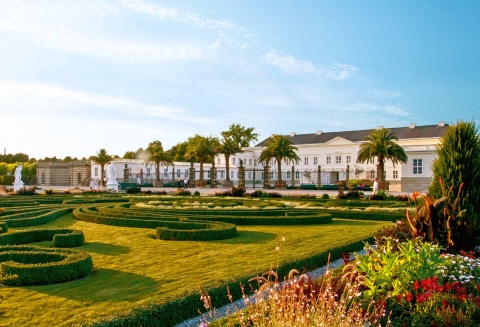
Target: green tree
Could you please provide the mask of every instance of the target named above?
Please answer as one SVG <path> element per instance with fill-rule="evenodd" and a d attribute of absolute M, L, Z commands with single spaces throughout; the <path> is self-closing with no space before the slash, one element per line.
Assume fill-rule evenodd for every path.
<path fill-rule="evenodd" d="M 282 172 L 281 167 L 282 161 L 285 161 L 287 164 L 293 161 L 297 165 L 300 159 L 296 152 L 298 149 L 291 140 L 286 137 L 282 135 L 274 135 L 266 141 L 266 147 L 261 153 L 259 157 L 259 162 L 266 162 L 268 166 L 269 162 L 270 164 L 271 159 L 275 159 L 277 163 L 278 177 L 278 183 L 282 186 Z"/>
<path fill-rule="evenodd" d="M 106 164 L 112 160 L 112 156 L 106 152 L 108 151 L 102 148 L 96 154 L 96 155 L 90 157 L 90 160 L 92 160 L 101 166 L 101 180 L 100 185 L 105 185 L 104 176 L 104 168 L 105 164 Z"/>
<path fill-rule="evenodd" d="M 229 166 L 230 156 L 239 153 L 243 153 L 242 147 L 248 147 L 252 141 L 256 141 L 258 137 L 258 134 L 253 132 L 255 128 L 246 128 L 238 124 L 231 124 L 228 130 L 221 132 L 220 147 L 219 152 L 225 156 L 226 172 L 226 180 L 229 181 L 230 179 Z"/>
<path fill-rule="evenodd" d="M 162 144 L 159 140 L 155 140 L 157 141 L 150 142 L 146 150 L 147 152 L 147 157 L 143 164 L 147 165 L 150 163 L 154 163 L 155 167 L 156 181 L 159 182 L 160 180 L 160 164 L 168 165 L 173 165 L 173 161 L 169 154 L 164 151 Z"/>
<path fill-rule="evenodd" d="M 123 158 L 126 159 L 135 159 L 135 152 L 131 151 L 128 151 L 124 153 Z"/>
<path fill-rule="evenodd" d="M 366 142 L 361 144 L 358 154 L 357 163 L 374 162 L 374 159 L 377 158 L 377 177 L 381 180 L 380 187 L 383 187 L 385 180 L 385 161 L 390 160 L 394 165 L 400 163 L 406 163 L 408 158 L 402 147 L 397 143 L 398 139 L 389 129 L 381 128 L 382 129 L 372 130 L 369 135 L 365 138 Z"/>
<path fill-rule="evenodd" d="M 219 146 L 219 142 L 217 138 L 213 136 L 209 136 L 207 137 L 196 134 L 195 136 L 189 138 L 187 142 L 187 146 L 185 154 L 185 158 L 188 160 L 194 160 L 200 163 L 200 183 L 203 187 L 204 175 L 203 164 L 206 162 L 211 162 L 218 153 Z"/>
<path fill-rule="evenodd" d="M 448 194 L 450 202 L 454 203 L 456 197 L 459 195 L 458 206 L 460 210 L 465 210 L 464 214 L 456 224 L 456 236 L 457 242 L 456 247 L 465 248 L 471 248 L 475 245 L 480 244 L 480 240 L 477 239 L 480 232 L 480 145 L 478 130 L 474 122 L 469 122 L 459 121 L 457 124 L 450 126 L 445 134 L 444 134 L 436 152 L 437 155 L 432 167 L 434 178 L 429 190 L 429 195 L 435 198 L 440 198 L 445 195 L 442 191 L 441 183 L 443 183 L 445 190 L 449 190 Z"/>

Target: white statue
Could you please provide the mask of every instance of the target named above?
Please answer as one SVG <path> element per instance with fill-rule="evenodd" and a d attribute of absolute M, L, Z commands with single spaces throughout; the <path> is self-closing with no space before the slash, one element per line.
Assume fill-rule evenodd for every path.
<path fill-rule="evenodd" d="M 14 177 L 15 175 L 15 181 L 13 182 L 17 183 L 21 182 L 21 174 L 22 166 L 20 165 L 18 165 L 15 170 Z"/>
<path fill-rule="evenodd" d="M 116 181 L 116 171 L 115 166 L 112 162 L 109 166 L 109 183 Z"/>

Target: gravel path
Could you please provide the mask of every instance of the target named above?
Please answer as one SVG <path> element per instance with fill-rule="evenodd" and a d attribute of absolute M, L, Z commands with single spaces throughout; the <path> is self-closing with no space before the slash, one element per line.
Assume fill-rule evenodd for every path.
<path fill-rule="evenodd" d="M 224 306 L 220 308 L 215 308 L 215 314 L 214 319 L 219 319 L 244 308 L 244 299 L 240 299 L 232 303 Z M 330 264 L 316 269 L 305 274 L 313 279 L 317 279 L 324 275 L 327 270 L 331 270 L 336 268 L 344 264 L 343 259 L 338 259 Z M 202 315 L 195 317 L 176 325 L 175 327 L 198 327 L 203 321 L 204 323 L 208 315 Z M 362 250 L 356 253 L 364 256 L 366 250 Z"/>

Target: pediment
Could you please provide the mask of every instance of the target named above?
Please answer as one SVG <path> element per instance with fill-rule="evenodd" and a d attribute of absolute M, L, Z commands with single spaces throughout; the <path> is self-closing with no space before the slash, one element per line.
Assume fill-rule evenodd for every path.
<path fill-rule="evenodd" d="M 341 137 L 336 137 L 332 139 L 324 143 L 324 144 L 329 146 L 342 145 L 351 145 L 355 144 L 355 143 L 351 141 Z"/>

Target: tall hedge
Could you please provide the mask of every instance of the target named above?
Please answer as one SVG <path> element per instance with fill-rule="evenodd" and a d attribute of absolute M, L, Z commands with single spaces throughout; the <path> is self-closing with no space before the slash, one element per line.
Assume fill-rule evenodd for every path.
<path fill-rule="evenodd" d="M 457 241 L 456 247 L 465 249 L 471 248 L 480 243 L 479 235 L 480 229 L 480 143 L 478 134 L 478 130 L 474 122 L 468 122 L 460 121 L 456 125 L 452 125 L 444 135 L 437 150 L 437 157 L 432 166 L 433 170 L 434 178 L 433 182 L 429 189 L 429 194 L 435 198 L 442 198 L 442 192 L 440 180 L 444 183 L 446 190 L 452 189 L 450 196 L 452 204 L 455 199 L 463 182 L 463 187 L 460 194 L 459 207 L 461 210 L 466 209 L 466 213 L 459 223 L 455 232 Z"/>

